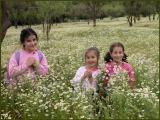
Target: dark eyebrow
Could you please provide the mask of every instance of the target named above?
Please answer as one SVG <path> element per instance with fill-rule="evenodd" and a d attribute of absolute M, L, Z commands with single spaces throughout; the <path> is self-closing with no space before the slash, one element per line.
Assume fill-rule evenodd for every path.
<path fill-rule="evenodd" d="M 32 41 L 29 39 L 27 39 L 27 41 Z"/>

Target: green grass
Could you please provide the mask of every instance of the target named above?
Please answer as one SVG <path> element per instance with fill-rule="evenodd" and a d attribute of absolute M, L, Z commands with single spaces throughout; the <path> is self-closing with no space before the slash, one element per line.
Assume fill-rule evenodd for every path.
<path fill-rule="evenodd" d="M 42 31 L 42 25 L 33 26 L 32 28 L 37 32 L 39 39 L 39 46 L 46 56 L 48 61 L 50 74 L 45 78 L 38 79 L 38 86 L 35 91 L 29 87 L 29 92 L 20 90 L 12 93 L 2 85 L 2 113 L 13 119 L 36 119 L 43 118 L 41 119 L 62 118 L 70 119 L 83 118 L 98 118 L 102 113 L 104 118 L 153 118 L 159 118 L 158 113 L 159 99 L 157 98 L 159 94 L 159 52 L 158 54 L 159 48 L 159 25 L 157 20 L 149 22 L 148 18 L 143 18 L 131 27 L 129 27 L 125 17 L 110 20 L 108 17 L 103 20 L 97 20 L 97 27 L 93 27 L 91 22 L 89 26 L 85 21 L 78 22 L 62 23 L 57 25 L 53 25 L 50 34 L 50 39 L 48 42 Z M 115 42 L 118 41 L 124 44 L 129 63 L 133 65 L 136 74 L 137 82 L 137 91 L 143 88 L 147 88 L 150 97 L 145 99 L 141 93 L 139 97 L 131 96 L 129 91 L 128 98 L 126 98 L 126 94 L 113 94 L 113 102 L 112 106 L 113 108 L 111 116 L 107 115 L 109 109 L 103 105 L 99 105 L 102 110 L 97 116 L 93 116 L 92 102 L 83 96 L 83 94 L 79 94 L 78 97 L 73 94 L 71 88 L 70 81 L 74 76 L 77 69 L 84 64 L 84 51 L 91 46 L 96 46 L 100 51 L 101 55 L 100 60 L 100 64 L 104 64 L 103 58 L 111 43 Z M 18 30 L 11 26 L 8 30 L 1 47 L 1 56 L 2 58 L 1 65 L 4 71 L 12 52 L 20 48 L 19 37 L 22 27 L 18 27 Z M 122 105 L 121 103 L 124 98 L 126 99 L 127 103 Z M 43 95 L 47 95 L 48 96 L 43 98 Z M 46 89 L 49 91 L 46 94 Z M 121 105 L 124 109 L 120 108 Z M 44 102 L 39 102 L 41 100 Z M 12 95 L 15 93 L 15 96 Z M 44 107 L 47 106 L 47 109 Z"/>

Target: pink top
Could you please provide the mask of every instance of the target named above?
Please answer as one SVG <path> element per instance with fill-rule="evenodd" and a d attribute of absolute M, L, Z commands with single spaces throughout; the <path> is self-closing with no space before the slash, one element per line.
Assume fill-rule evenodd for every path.
<path fill-rule="evenodd" d="M 31 77 L 34 78 L 36 74 L 35 72 L 36 72 L 40 75 L 46 75 L 48 72 L 48 66 L 47 61 L 44 55 L 45 54 L 42 54 L 43 56 L 41 61 L 40 61 L 39 60 L 38 52 L 36 51 L 30 53 L 22 49 L 19 50 L 20 54 L 19 61 L 19 65 L 18 65 L 16 60 L 15 53 L 13 53 L 10 59 L 8 69 L 8 73 L 11 79 L 12 78 L 16 75 L 17 77 L 27 75 L 27 77 Z M 34 68 L 30 67 L 27 67 L 26 62 L 26 61 L 29 57 L 33 57 L 39 61 L 40 63 L 39 64 L 38 70 L 36 71 L 32 69 Z"/>
<path fill-rule="evenodd" d="M 121 71 L 126 71 L 127 72 L 130 79 L 130 81 L 135 81 L 135 75 L 133 69 L 131 65 L 125 62 L 123 62 L 119 65 L 120 66 L 116 65 L 117 64 L 112 61 L 105 64 L 106 73 L 107 72 L 109 77 L 113 75 L 114 75 L 120 71 L 123 72 Z"/>

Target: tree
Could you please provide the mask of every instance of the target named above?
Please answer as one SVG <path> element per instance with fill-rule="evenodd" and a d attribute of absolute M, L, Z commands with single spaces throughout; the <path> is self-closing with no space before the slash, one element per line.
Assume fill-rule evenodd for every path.
<path fill-rule="evenodd" d="M 38 16 L 41 20 L 41 22 L 43 26 L 43 33 L 46 33 L 47 39 L 48 41 L 49 39 L 49 34 L 51 27 L 51 18 L 53 14 L 53 5 L 52 7 L 53 3 L 52 1 L 40 1 L 36 2 L 36 3 L 38 7 Z"/>
<path fill-rule="evenodd" d="M 2 17 L 1 21 L 2 25 L 1 26 L 1 34 L 0 36 L 1 44 L 6 34 L 7 30 L 11 25 L 11 23 L 9 19 L 9 16 L 8 5 L 6 1 L 0 1 L 1 5 L 1 16 L 2 14 L 1 19 Z"/>
<path fill-rule="evenodd" d="M 101 9 L 105 2 L 102 0 L 93 0 L 89 1 L 85 2 L 85 3 L 88 8 L 88 14 L 92 14 L 91 15 L 93 22 L 93 27 L 97 26 L 96 25 L 96 18 L 100 12 Z"/>
<path fill-rule="evenodd" d="M 137 17 L 139 21 L 140 19 L 140 15 L 141 5 L 142 7 L 141 2 L 133 0 L 128 0 L 130 1 L 125 1 L 123 5 L 124 5 L 127 16 L 127 19 L 130 27 L 131 26 L 133 25 L 133 20 L 135 24 L 136 23 L 136 19 Z"/>
<path fill-rule="evenodd" d="M 63 2 L 61 1 L 37 1 L 36 3 L 38 10 L 38 15 L 37 13 L 38 19 L 41 19 L 41 21 L 43 28 L 43 33 L 45 33 L 47 37 L 47 40 L 49 40 L 49 35 L 51 28 L 54 22 L 55 23 L 56 23 L 57 26 L 57 23 L 63 21 L 63 19 L 62 21 L 63 17 L 65 14 L 67 8 L 66 8 L 68 4 L 69 6 L 70 2 L 69 3 L 64 1 Z"/>

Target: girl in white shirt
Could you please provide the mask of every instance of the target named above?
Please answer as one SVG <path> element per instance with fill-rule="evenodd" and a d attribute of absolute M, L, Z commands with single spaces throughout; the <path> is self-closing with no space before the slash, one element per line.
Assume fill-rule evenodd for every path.
<path fill-rule="evenodd" d="M 100 69 L 98 67 L 98 62 L 100 55 L 99 51 L 96 47 L 92 47 L 88 49 L 87 49 L 85 53 L 85 66 L 80 67 L 77 71 L 75 76 L 71 82 L 73 86 L 75 91 L 79 91 L 80 89 L 81 88 L 86 91 L 90 90 L 91 89 L 95 92 L 96 92 L 97 86 L 96 79 L 95 79 L 98 74 L 100 73 Z"/>

